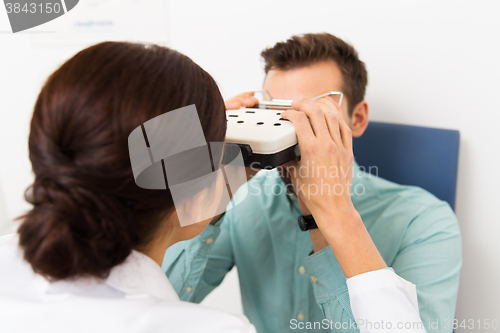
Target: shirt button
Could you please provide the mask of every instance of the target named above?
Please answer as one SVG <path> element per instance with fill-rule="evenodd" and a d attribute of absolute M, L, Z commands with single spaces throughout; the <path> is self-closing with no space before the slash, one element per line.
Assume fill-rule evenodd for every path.
<path fill-rule="evenodd" d="M 294 201 L 292 200 L 295 200 L 295 195 L 291 194 L 288 195 L 289 199 L 290 197 L 290 200 Z"/>
<path fill-rule="evenodd" d="M 214 241 L 214 239 L 212 238 L 207 238 L 205 241 L 206 244 L 209 245 L 213 243 Z"/>
<path fill-rule="evenodd" d="M 301 312 L 300 311 L 297 315 L 297 318 L 299 321 L 303 321 L 305 319 L 305 315 Z"/>
<path fill-rule="evenodd" d="M 189 293 L 192 292 L 193 288 L 192 290 L 192 287 L 187 287 L 185 291 L 187 292 L 185 293 Z"/>
<path fill-rule="evenodd" d="M 305 266 L 300 266 L 298 269 L 298 270 L 300 274 L 304 274 L 306 271 L 304 267 Z"/>
<path fill-rule="evenodd" d="M 313 275 L 311 275 L 311 279 L 313 283 L 317 283 L 317 280 L 315 276 Z"/>
<path fill-rule="evenodd" d="M 290 202 L 287 202 L 287 206 L 290 207 Z"/>

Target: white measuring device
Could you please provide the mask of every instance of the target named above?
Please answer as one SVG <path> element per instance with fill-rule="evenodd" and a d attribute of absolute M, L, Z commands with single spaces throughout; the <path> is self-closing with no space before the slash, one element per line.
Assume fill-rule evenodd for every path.
<path fill-rule="evenodd" d="M 257 169 L 271 169 L 283 164 L 300 156 L 300 152 L 294 126 L 290 121 L 286 120 L 281 117 L 281 112 L 291 108 L 292 100 L 284 100 L 272 99 L 269 101 L 260 101 L 258 105 L 254 108 L 243 108 L 226 111 L 227 122 L 226 143 L 231 144 L 238 145 L 242 152 L 245 166 Z M 309 99 L 304 101 L 319 99 L 328 96 L 336 97 L 339 105 L 341 105 L 343 97 L 343 92 L 332 91 Z"/>

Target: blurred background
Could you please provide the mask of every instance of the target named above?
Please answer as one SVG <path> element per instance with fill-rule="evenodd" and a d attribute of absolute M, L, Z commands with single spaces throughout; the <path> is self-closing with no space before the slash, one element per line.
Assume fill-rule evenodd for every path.
<path fill-rule="evenodd" d="M 500 87 L 500 2 L 495 0 L 469 1 L 386 0 L 370 1 L 289 1 L 95 0 L 81 0 L 77 7 L 56 20 L 20 33 L 12 34 L 6 12 L 0 8 L 0 235 L 15 231 L 15 218 L 30 208 L 23 198 L 24 191 L 33 179 L 28 156 L 27 141 L 32 110 L 39 90 L 49 74 L 80 49 L 103 40 L 122 40 L 155 42 L 172 47 L 188 55 L 216 79 L 225 98 L 247 91 L 258 89 L 263 81 L 263 66 L 259 55 L 262 50 L 295 34 L 311 32 L 328 32 L 343 38 L 357 49 L 369 72 L 369 83 L 366 99 L 370 105 L 370 119 L 380 121 L 460 130 L 461 140 L 456 210 L 462 232 L 464 261 L 457 310 L 457 320 L 500 320 L 500 262 L 498 258 L 500 251 L 500 221 L 498 213 L 500 178 L 496 169 L 500 162 L 500 119 L 498 102 Z M 234 269 L 219 287 L 202 303 L 234 313 L 242 313 L 237 275 Z M 467 332 L 460 327 L 456 332 Z"/>

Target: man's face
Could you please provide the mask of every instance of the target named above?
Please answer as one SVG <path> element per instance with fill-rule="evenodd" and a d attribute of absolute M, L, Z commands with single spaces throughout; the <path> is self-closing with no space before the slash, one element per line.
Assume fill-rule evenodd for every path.
<path fill-rule="evenodd" d="M 301 68 L 283 71 L 279 70 L 270 70 L 265 79 L 263 87 L 273 98 L 278 99 L 305 100 L 331 91 L 342 91 L 342 74 L 336 63 L 332 61 L 325 61 Z M 342 114 L 347 124 L 351 127 L 351 120 L 348 115 L 348 101 L 344 98 L 341 107 Z"/>
<path fill-rule="evenodd" d="M 342 91 L 342 74 L 336 63 L 332 61 L 325 61 L 309 66 L 291 70 L 279 71 L 281 70 L 270 70 L 265 79 L 263 87 L 274 99 L 304 100 L 332 91 Z M 344 118 L 349 127 L 351 127 L 351 120 L 348 114 L 348 101 L 344 98 L 341 107 L 341 111 Z M 285 184 L 290 184 L 291 180 L 287 172 L 278 167 L 279 173 Z"/>

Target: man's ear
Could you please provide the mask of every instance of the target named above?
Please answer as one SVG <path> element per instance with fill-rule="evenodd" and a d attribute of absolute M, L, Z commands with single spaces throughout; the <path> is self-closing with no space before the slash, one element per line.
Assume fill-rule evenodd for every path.
<path fill-rule="evenodd" d="M 351 118 L 351 124 L 352 136 L 355 138 L 362 136 L 367 127 L 369 122 L 368 118 L 369 112 L 369 107 L 367 102 L 363 100 L 356 105 L 353 111 Z"/>

